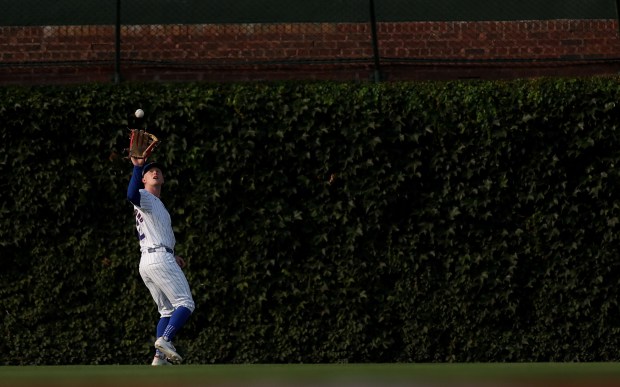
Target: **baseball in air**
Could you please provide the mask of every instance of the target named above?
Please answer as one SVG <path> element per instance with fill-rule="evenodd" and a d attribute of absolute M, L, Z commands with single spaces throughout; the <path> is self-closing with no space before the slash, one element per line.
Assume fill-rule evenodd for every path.
<path fill-rule="evenodd" d="M 144 117 L 144 111 L 141 109 L 137 109 L 135 112 L 135 116 L 138 118 L 140 118 Z"/>

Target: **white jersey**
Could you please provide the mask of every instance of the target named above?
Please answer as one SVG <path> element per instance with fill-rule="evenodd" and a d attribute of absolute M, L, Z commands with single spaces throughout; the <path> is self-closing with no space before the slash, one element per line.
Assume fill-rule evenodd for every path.
<path fill-rule="evenodd" d="M 140 189 L 140 207 L 134 205 L 134 210 L 136 221 L 136 226 L 140 243 L 141 252 L 146 253 L 148 248 L 152 248 L 158 246 L 164 246 L 174 250 L 175 244 L 175 238 L 171 224 L 171 220 L 170 215 L 161 200 L 154 195 L 144 189 Z"/>

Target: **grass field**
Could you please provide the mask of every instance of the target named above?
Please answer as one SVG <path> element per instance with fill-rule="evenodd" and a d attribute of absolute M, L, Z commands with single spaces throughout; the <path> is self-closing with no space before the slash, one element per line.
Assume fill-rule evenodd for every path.
<path fill-rule="evenodd" d="M 348 387 L 401 386 L 429 387 L 434 386 L 507 386 L 581 386 L 588 387 L 607 386 L 620 386 L 620 363 L 460 363 L 456 364 L 332 364 L 298 365 L 184 365 L 169 367 L 133 366 L 114 365 L 106 366 L 0 366 L 0 386 L 14 387 L 33 386 L 91 386 L 95 387 L 156 386 L 194 387 L 209 386 L 217 387 L 256 386 L 344 386 Z"/>

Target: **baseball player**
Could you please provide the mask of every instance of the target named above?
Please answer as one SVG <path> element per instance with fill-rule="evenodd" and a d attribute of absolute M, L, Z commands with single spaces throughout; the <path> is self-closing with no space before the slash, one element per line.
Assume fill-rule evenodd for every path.
<path fill-rule="evenodd" d="M 195 304 L 193 300 L 188 282 L 182 270 L 185 265 L 184 259 L 174 254 L 175 238 L 171 224 L 171 218 L 160 198 L 161 188 L 164 183 L 163 166 L 157 163 L 146 163 L 144 158 L 131 157 L 133 172 L 128 188 L 127 197 L 133 205 L 141 253 L 139 271 L 157 306 L 160 316 L 156 329 L 155 354 L 152 366 L 170 365 L 170 361 L 177 363 L 183 361 L 172 343 L 177 332 L 181 329 L 195 309 Z"/>

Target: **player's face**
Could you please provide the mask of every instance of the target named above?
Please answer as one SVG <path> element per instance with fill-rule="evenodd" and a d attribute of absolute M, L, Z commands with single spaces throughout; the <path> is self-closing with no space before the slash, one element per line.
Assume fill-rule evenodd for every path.
<path fill-rule="evenodd" d="M 145 174 L 142 180 L 142 181 L 145 186 L 150 185 L 162 185 L 164 182 L 164 177 L 162 172 L 159 168 L 155 167 L 153 168 L 148 170 Z"/>

